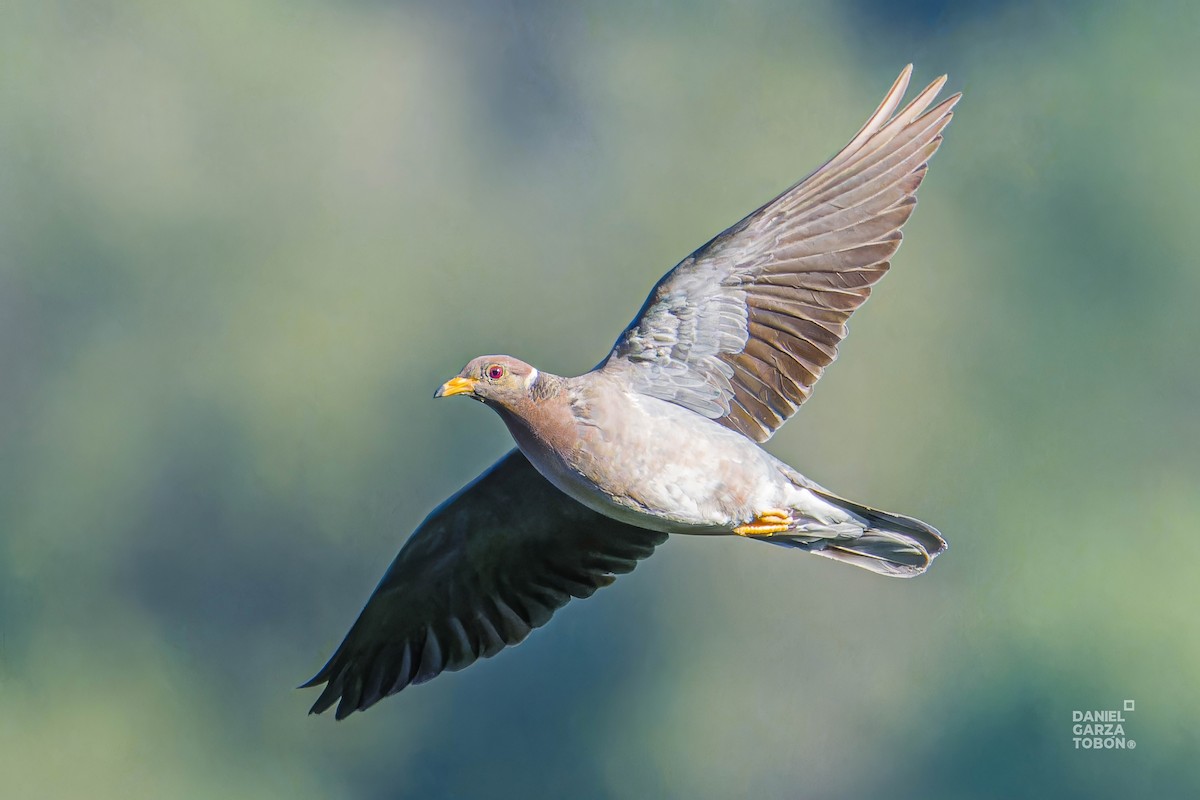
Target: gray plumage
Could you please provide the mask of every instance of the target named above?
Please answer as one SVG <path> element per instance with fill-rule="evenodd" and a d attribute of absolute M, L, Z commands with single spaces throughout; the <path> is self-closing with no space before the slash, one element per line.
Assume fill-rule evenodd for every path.
<path fill-rule="evenodd" d="M 312 711 L 317 714 L 337 703 L 338 720 L 414 683 L 424 682 L 443 672 L 458 670 L 520 642 L 571 598 L 585 598 L 630 570 L 668 537 L 662 533 L 623 525 L 562 497 L 561 493 L 542 478 L 519 451 L 513 450 L 427 517 L 410 538 L 383 577 L 355 624 L 326 666 L 305 687 L 326 684 Z"/>
<path fill-rule="evenodd" d="M 760 442 L 767 440 L 805 401 L 847 333 L 846 318 L 866 300 L 874 284 L 885 274 L 902 238 L 900 230 L 916 205 L 915 195 L 960 95 L 954 95 L 926 113 L 946 79 L 940 77 L 894 117 L 911 75 L 911 65 L 903 71 L 877 110 L 846 147 L 822 167 L 690 255 L 657 283 L 641 312 L 619 338 L 604 369 L 622 373 L 639 392 L 675 402 Z"/>
<path fill-rule="evenodd" d="M 824 556 L 890 576 L 919 575 L 947 545 L 933 527 L 912 518 L 873 509 L 833 494 L 759 447 L 799 408 L 836 354 L 849 317 L 887 270 L 916 202 L 915 195 L 959 95 L 930 108 L 945 79 L 940 77 L 897 113 L 912 71 L 907 66 L 861 131 L 828 163 L 687 257 L 663 277 L 600 367 L 576 378 L 548 375 L 508 355 L 474 359 L 435 396 L 463 394 L 491 406 L 503 419 L 519 448 L 432 514 L 407 542 L 339 649 L 308 686 L 326 684 L 312 712 L 338 704 L 338 718 L 446 670 L 459 669 L 522 639 L 572 597 L 586 597 L 646 556 L 671 533 L 746 536 Z"/>

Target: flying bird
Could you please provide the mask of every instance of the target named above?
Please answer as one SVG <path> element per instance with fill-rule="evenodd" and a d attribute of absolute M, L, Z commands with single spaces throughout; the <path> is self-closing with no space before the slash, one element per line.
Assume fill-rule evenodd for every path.
<path fill-rule="evenodd" d="M 800 550 L 897 578 L 921 574 L 947 546 L 938 531 L 924 522 L 847 500 L 819 485 L 760 447 L 807 399 L 847 333 L 846 321 L 887 271 L 916 202 L 915 196 L 960 94 L 932 105 L 947 78 L 939 78 L 898 111 L 912 72 L 908 65 L 861 130 L 826 164 L 692 253 L 662 278 L 600 366 L 578 377 L 553 376 L 506 354 L 477 357 L 434 394 L 473 398 L 497 411 L 518 446 L 432 513 L 406 542 L 335 654 L 305 688 L 325 684 L 311 711 L 318 714 L 336 704 L 338 720 L 394 693 L 517 644 L 573 597 L 586 598 L 633 568 L 671 534 L 734 535 Z"/>

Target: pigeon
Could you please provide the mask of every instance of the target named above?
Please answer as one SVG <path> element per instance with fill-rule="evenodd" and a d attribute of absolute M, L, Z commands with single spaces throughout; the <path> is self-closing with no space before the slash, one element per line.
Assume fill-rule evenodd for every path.
<path fill-rule="evenodd" d="M 518 446 L 431 514 L 403 546 L 340 647 L 306 687 L 325 685 L 310 713 L 336 706 L 339 720 L 390 695 L 518 644 L 572 598 L 585 598 L 631 570 L 672 534 L 738 536 L 811 553 L 895 578 L 920 575 L 947 546 L 939 531 L 924 522 L 848 500 L 819 485 L 761 447 L 801 406 L 836 355 L 850 317 L 888 270 L 916 201 L 915 195 L 961 94 L 932 105 L 947 79 L 942 75 L 898 112 L 912 73 L 908 65 L 858 134 L 826 164 L 693 252 L 658 281 L 641 309 L 597 368 L 576 377 L 555 376 L 505 354 L 477 357 L 438 389 L 434 397 L 464 396 L 490 407 L 500 416 Z"/>

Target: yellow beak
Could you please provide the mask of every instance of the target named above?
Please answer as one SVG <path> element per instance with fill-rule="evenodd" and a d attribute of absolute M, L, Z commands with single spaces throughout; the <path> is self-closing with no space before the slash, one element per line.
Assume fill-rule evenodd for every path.
<path fill-rule="evenodd" d="M 436 398 L 447 397 L 457 395 L 473 393 L 477 380 L 470 378 L 465 378 L 460 376 L 456 376 L 445 383 L 438 389 L 434 396 Z"/>

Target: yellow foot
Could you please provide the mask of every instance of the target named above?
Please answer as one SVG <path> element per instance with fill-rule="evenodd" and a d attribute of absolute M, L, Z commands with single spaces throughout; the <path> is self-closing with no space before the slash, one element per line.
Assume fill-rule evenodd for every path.
<path fill-rule="evenodd" d="M 789 511 L 778 509 L 768 509 L 759 513 L 752 522 L 733 528 L 734 533 L 743 536 L 769 536 L 789 530 L 792 525 L 792 519 Z"/>

